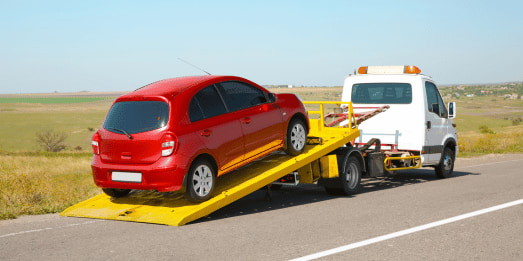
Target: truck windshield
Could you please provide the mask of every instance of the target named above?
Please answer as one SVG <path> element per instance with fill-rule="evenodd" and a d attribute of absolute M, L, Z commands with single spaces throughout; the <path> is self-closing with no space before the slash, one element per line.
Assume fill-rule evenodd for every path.
<path fill-rule="evenodd" d="M 106 130 L 123 134 L 128 133 L 125 135 L 144 132 L 164 127 L 167 124 L 169 111 L 169 106 L 167 103 L 159 101 L 128 101 L 124 102 L 116 102 L 111 108 L 104 122 L 103 126 Z"/>
<path fill-rule="evenodd" d="M 358 84 L 354 84 L 352 90 L 351 101 L 356 104 L 410 104 L 412 101 L 412 88 L 410 84 L 406 83 L 362 83 Z"/>

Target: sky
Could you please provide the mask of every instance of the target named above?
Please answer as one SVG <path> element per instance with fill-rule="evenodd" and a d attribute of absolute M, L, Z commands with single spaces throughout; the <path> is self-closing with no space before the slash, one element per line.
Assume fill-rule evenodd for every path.
<path fill-rule="evenodd" d="M 98 91 L 130 91 L 157 80 L 204 73 L 177 59 L 181 58 L 213 74 L 241 76 L 262 85 L 342 86 L 345 77 L 362 65 L 415 65 L 441 85 L 523 81 L 523 1 L 445 1 L 274 1 L 270 0 L 258 1 L 153 1 L 89 1 L 48 1 L 0 0 L 0 93 L 32 93 Z"/>

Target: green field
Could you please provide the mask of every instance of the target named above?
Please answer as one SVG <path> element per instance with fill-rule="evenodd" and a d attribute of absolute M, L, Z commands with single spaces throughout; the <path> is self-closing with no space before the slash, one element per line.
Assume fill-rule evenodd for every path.
<path fill-rule="evenodd" d="M 35 142 L 36 133 L 45 130 L 50 129 L 67 133 L 68 137 L 65 143 L 68 151 L 90 151 L 90 139 L 95 130 L 100 127 L 111 104 L 116 97 L 91 97 L 87 96 L 77 97 L 51 97 L 0 97 L 0 100 L 29 99 L 30 103 L 0 103 L 0 151 L 9 152 L 39 151 L 39 147 Z M 460 138 L 468 136 L 475 137 L 480 134 L 480 126 L 486 126 L 495 133 L 519 132 L 523 123 L 519 125 L 513 125 L 513 120 L 523 116 L 523 100 L 506 100 L 489 97 L 462 97 L 456 100 L 458 116 L 455 120 Z M 320 87 L 316 88 L 271 88 L 270 91 L 278 93 L 287 92 L 298 94 L 305 101 L 315 101 L 322 100 L 337 101 L 341 99 L 342 87 Z M 309 105 L 309 109 L 319 109 Z M 34 103 L 34 101 L 42 101 L 42 103 Z"/>
<path fill-rule="evenodd" d="M 81 103 L 92 102 L 110 99 L 113 99 L 113 97 L 0 97 L 0 103 L 28 103 L 51 104 L 64 104 Z"/>
<path fill-rule="evenodd" d="M 65 144 L 68 150 L 90 151 L 90 140 L 95 130 L 101 126 L 108 109 L 114 98 L 89 102 L 70 104 L 63 103 L 53 104 L 34 104 L 30 103 L 0 104 L 0 151 L 11 152 L 15 151 L 19 152 L 24 151 L 38 151 L 39 147 L 36 143 L 36 133 L 49 129 L 59 132 L 65 132 L 68 136 Z"/>
<path fill-rule="evenodd" d="M 36 133 L 48 129 L 65 132 L 68 136 L 65 144 L 69 150 L 82 148 L 82 150 L 90 149 L 90 139 L 94 133 L 88 128 L 98 129 L 101 125 L 105 116 L 105 112 L 97 112 L 35 112 L 13 113 L 0 112 L 0 122 L 3 122 L 0 126 L 0 151 L 36 151 L 40 149 L 36 143 Z"/>

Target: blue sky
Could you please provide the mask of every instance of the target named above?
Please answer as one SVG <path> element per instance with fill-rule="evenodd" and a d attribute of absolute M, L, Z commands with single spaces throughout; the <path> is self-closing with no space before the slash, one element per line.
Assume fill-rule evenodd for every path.
<path fill-rule="evenodd" d="M 346 75 L 363 65 L 416 65 L 441 84 L 489 83 L 523 80 L 523 1 L 269 1 L 10 1 L 0 0 L 0 93 L 72 92 L 81 91 L 128 91 L 161 79 L 203 73 L 176 59 L 182 58 L 214 74 L 241 76 L 261 84 L 288 84 L 312 86 L 341 86 Z"/>

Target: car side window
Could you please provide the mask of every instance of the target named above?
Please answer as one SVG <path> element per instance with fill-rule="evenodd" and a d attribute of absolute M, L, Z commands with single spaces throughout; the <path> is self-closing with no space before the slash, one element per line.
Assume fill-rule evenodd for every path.
<path fill-rule="evenodd" d="M 447 111 L 443 101 L 438 91 L 436 86 L 432 83 L 426 81 L 425 86 L 426 90 L 427 104 L 429 112 L 432 112 L 443 118 L 447 117 Z"/>
<path fill-rule="evenodd" d="M 220 95 L 217 91 L 214 85 L 206 87 L 198 92 L 192 99 L 189 105 L 189 117 L 192 122 L 200 120 L 205 118 L 209 118 L 223 114 L 227 112 L 226 108 Z"/>
<path fill-rule="evenodd" d="M 263 91 L 256 87 L 250 85 L 246 83 L 235 81 L 227 81 L 219 84 L 224 94 L 227 105 L 230 111 L 236 111 L 268 102 L 267 96 Z"/>
<path fill-rule="evenodd" d="M 189 108 L 189 117 L 191 122 L 195 122 L 200 120 L 204 118 L 202 110 L 196 97 L 193 97 L 193 98 L 190 103 Z"/>

